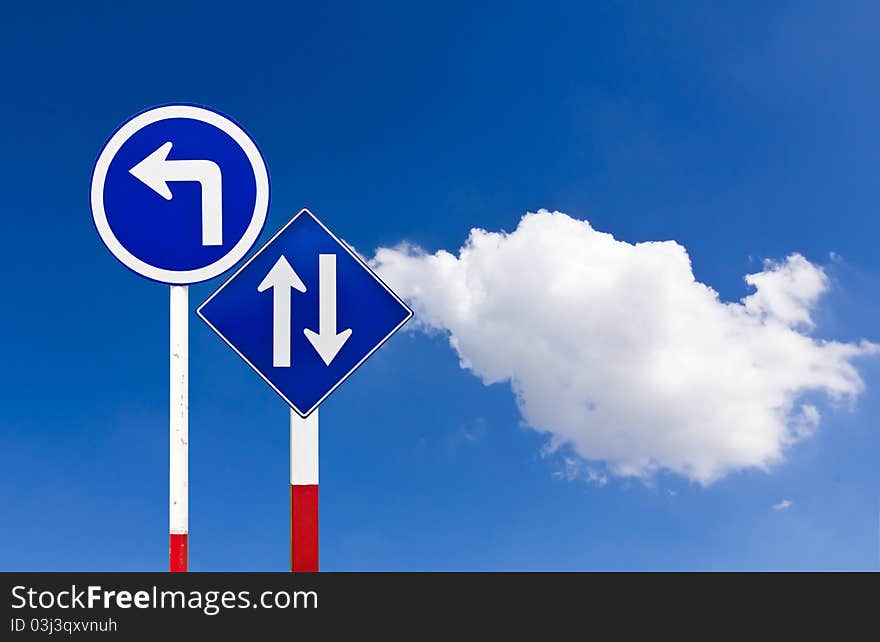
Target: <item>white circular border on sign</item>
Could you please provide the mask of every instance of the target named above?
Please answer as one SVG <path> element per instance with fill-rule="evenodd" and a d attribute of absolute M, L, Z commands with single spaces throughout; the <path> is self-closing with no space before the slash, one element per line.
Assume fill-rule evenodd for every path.
<path fill-rule="evenodd" d="M 94 167 L 91 185 L 91 206 L 94 222 L 102 240 L 112 254 L 127 267 L 139 274 L 155 281 L 177 285 L 198 283 L 215 277 L 233 267 L 255 243 L 265 223 L 269 202 L 269 180 L 264 160 L 252 139 L 235 123 L 218 113 L 205 108 L 188 105 L 168 105 L 155 108 L 139 114 L 123 124 L 113 135 L 102 150 Z M 211 264 L 192 270 L 170 270 L 152 266 L 129 252 L 116 237 L 109 224 L 104 207 L 104 186 L 109 166 L 114 157 L 129 138 L 147 125 L 172 118 L 182 118 L 200 121 L 215 126 L 233 139 L 246 155 L 254 172 L 256 195 L 253 214 L 250 223 L 241 238 L 226 255 Z"/>

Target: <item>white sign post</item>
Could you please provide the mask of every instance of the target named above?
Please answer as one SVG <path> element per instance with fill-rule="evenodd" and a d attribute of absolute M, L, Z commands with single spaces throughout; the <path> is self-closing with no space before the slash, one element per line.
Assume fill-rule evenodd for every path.
<path fill-rule="evenodd" d="M 169 488 L 170 570 L 174 572 L 186 572 L 188 567 L 188 345 L 188 286 L 175 285 L 170 287 L 170 401 Z"/>

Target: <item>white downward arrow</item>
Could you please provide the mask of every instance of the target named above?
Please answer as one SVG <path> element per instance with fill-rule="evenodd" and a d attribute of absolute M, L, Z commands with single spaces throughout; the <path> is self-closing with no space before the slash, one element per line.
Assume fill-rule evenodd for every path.
<path fill-rule="evenodd" d="M 328 367 L 353 332 L 350 328 L 337 334 L 336 329 L 337 320 L 336 281 L 336 254 L 319 254 L 319 328 L 317 333 L 309 329 L 304 329 L 305 335 Z"/>
<path fill-rule="evenodd" d="M 166 142 L 129 170 L 131 174 L 167 200 L 172 200 L 172 193 L 167 182 L 199 182 L 201 187 L 202 221 L 202 246 L 222 246 L 222 176 L 218 164 L 208 160 L 168 160 L 167 157 L 172 147 L 172 142 Z"/>
<path fill-rule="evenodd" d="M 272 287 L 273 291 L 273 367 L 291 367 L 291 310 L 292 288 L 302 292 L 306 292 L 306 287 L 282 254 L 257 288 L 260 293 Z"/>

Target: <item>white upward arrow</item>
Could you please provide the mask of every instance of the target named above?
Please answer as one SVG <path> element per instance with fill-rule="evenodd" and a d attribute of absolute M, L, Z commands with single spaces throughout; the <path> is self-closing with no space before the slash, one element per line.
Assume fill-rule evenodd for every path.
<path fill-rule="evenodd" d="M 328 367 L 352 333 L 352 329 L 347 329 L 337 334 L 336 329 L 337 320 L 336 281 L 336 254 L 319 254 L 319 328 L 317 333 L 309 329 L 304 329 L 304 334 Z"/>
<path fill-rule="evenodd" d="M 282 254 L 257 288 L 260 293 L 272 287 L 273 291 L 273 367 L 291 367 L 291 310 L 292 288 L 302 292 L 306 292 L 306 286 Z"/>
<path fill-rule="evenodd" d="M 222 246 L 222 176 L 219 166 L 211 160 L 168 160 L 167 157 L 172 147 L 172 142 L 166 142 L 129 170 L 131 174 L 167 200 L 172 200 L 172 193 L 167 182 L 199 182 L 201 187 L 202 221 L 202 246 Z"/>

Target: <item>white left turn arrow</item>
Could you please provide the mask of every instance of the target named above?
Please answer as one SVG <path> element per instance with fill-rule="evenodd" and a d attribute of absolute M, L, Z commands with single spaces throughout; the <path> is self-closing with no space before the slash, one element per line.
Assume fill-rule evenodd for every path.
<path fill-rule="evenodd" d="M 167 200 L 172 200 L 172 193 L 167 182 L 199 182 L 201 187 L 202 223 L 202 246 L 222 246 L 222 176 L 219 166 L 211 160 L 168 160 L 167 156 L 172 148 L 172 142 L 166 142 L 129 170 L 131 174 Z"/>
<path fill-rule="evenodd" d="M 319 325 L 318 332 L 308 329 L 304 329 L 304 334 L 328 367 L 353 332 L 350 328 L 337 334 L 337 321 L 336 254 L 319 254 Z"/>
<path fill-rule="evenodd" d="M 260 293 L 272 287 L 273 291 L 273 367 L 291 367 L 291 302 L 293 289 L 303 292 L 307 291 L 305 285 L 284 256 L 282 254 L 257 288 Z"/>

